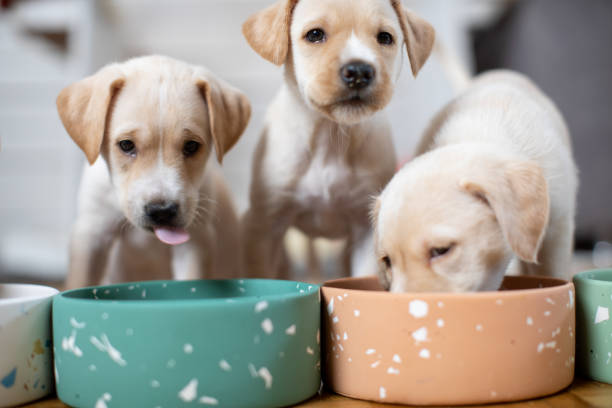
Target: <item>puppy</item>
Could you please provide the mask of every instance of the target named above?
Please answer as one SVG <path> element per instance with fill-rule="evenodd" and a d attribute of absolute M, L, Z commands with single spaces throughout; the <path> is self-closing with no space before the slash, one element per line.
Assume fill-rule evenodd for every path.
<path fill-rule="evenodd" d="M 494 71 L 477 77 L 465 92 L 445 107 L 433 120 L 417 150 L 418 157 L 403 167 L 394 177 L 376 201 L 373 213 L 376 252 L 379 258 L 381 283 L 393 292 L 432 291 L 473 291 L 498 290 L 506 271 L 568 278 L 573 244 L 575 202 L 578 182 L 568 131 L 560 114 L 551 101 L 523 75 L 506 71 Z"/>
<path fill-rule="evenodd" d="M 56 100 L 59 115 L 69 135 L 85 154 L 90 165 L 84 171 L 78 201 L 78 215 L 73 229 L 67 286 L 71 288 L 107 282 L 165 278 L 231 277 L 239 273 L 240 267 L 236 253 L 240 251 L 239 226 L 228 191 L 220 173 L 207 159 L 214 145 L 218 162 L 240 137 L 250 118 L 250 104 L 244 95 L 202 68 L 161 56 L 148 56 L 106 66 L 95 74 L 63 89 Z"/>
<path fill-rule="evenodd" d="M 288 270 L 282 239 L 288 227 L 295 226 L 311 237 L 347 238 L 349 252 L 353 252 L 353 270 L 375 268 L 375 261 L 371 255 L 371 232 L 368 219 L 368 197 L 380 191 L 393 175 L 396 161 L 388 122 L 380 111 L 391 99 L 402 47 L 405 43 L 413 74 L 416 76 L 430 54 L 434 38 L 434 30 L 428 23 L 404 8 L 398 0 L 281 0 L 252 16 L 243 24 L 243 33 L 251 47 L 264 58 L 277 65 L 284 65 L 284 84 L 269 107 L 264 130 L 254 156 L 249 208 L 243 220 L 246 263 L 252 276 L 279 277 Z M 354 254 L 365 254 L 372 259 L 369 264 Z M 359 250 L 370 245 L 370 250 Z"/>

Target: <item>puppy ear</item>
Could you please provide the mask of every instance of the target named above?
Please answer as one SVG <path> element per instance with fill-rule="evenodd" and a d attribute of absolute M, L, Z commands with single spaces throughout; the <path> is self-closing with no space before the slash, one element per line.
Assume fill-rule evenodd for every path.
<path fill-rule="evenodd" d="M 486 180 L 474 181 L 461 180 L 460 184 L 462 188 L 481 199 L 485 200 L 491 206 L 500 225 L 505 238 L 516 255 L 524 261 L 537 264 L 537 256 L 548 224 L 549 214 L 549 198 L 547 184 L 540 167 L 536 163 L 523 161 L 513 161 L 495 170 L 488 172 Z M 490 174 L 496 174 L 492 178 Z"/>
<path fill-rule="evenodd" d="M 260 55 L 265 59 L 277 65 L 282 65 L 285 61 L 288 53 L 290 41 L 290 26 L 293 9 L 299 0 L 280 0 L 261 11 L 254 14 L 247 19 L 242 27 L 242 33 L 251 47 Z"/>
<path fill-rule="evenodd" d="M 403 32 L 409 58 L 413 75 L 416 77 L 418 73 L 430 55 L 432 50 L 435 38 L 435 30 L 429 23 L 407 9 L 401 4 L 401 0 L 392 0 L 392 4 L 398 16 L 401 28 Z"/>
<path fill-rule="evenodd" d="M 221 80 L 213 78 L 210 74 L 203 74 L 196 80 L 196 84 L 204 98 L 208 109 L 209 122 L 210 130 L 214 143 L 218 161 L 221 163 L 223 157 L 233 146 L 238 140 L 244 131 L 249 121 L 251 113 L 251 106 L 247 98 L 243 93 Z"/>
<path fill-rule="evenodd" d="M 89 163 L 93 164 L 99 155 L 110 110 L 109 108 L 115 94 L 125 84 L 125 78 L 117 65 L 111 65 L 102 69 L 93 75 L 70 85 L 63 89 L 58 96 L 56 102 L 59 115 L 66 130 L 73 140 L 85 154 Z"/>

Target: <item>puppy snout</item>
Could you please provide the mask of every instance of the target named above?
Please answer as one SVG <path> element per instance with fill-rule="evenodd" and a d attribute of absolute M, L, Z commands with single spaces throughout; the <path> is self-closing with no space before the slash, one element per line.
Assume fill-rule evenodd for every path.
<path fill-rule="evenodd" d="M 179 207 L 178 203 L 170 202 L 156 202 L 152 203 L 146 204 L 144 208 L 146 216 L 154 223 L 158 225 L 167 225 L 172 223 L 175 219 L 178 213 Z"/>
<path fill-rule="evenodd" d="M 358 61 L 353 61 L 341 67 L 340 72 L 340 76 L 348 88 L 353 89 L 361 89 L 367 87 L 375 79 L 375 68 L 370 64 Z"/>

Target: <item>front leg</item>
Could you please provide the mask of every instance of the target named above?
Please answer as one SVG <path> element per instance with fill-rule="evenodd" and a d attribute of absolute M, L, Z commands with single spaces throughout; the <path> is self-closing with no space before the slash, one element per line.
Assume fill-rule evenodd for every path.
<path fill-rule="evenodd" d="M 268 278 L 287 278 L 289 274 L 289 264 L 283 241 L 284 236 L 290 224 L 290 219 L 288 215 L 276 212 L 269 214 L 260 207 L 253 207 L 245 215 L 243 221 L 244 256 L 244 270 L 249 277 Z"/>
<path fill-rule="evenodd" d="M 111 221 L 107 222 L 94 216 L 89 216 L 79 218 L 73 228 L 70 247 L 70 263 L 69 270 L 65 285 L 65 289 L 71 289 L 100 284 L 104 274 L 112 245 L 117 236 L 120 229 L 120 223 Z"/>

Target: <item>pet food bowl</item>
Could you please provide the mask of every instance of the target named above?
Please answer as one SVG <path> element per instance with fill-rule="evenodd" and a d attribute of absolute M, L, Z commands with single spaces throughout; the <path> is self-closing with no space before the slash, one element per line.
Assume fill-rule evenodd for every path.
<path fill-rule="evenodd" d="M 423 293 L 391 294 L 382 290 L 376 277 L 340 279 L 326 283 L 322 288 L 323 307 L 322 318 L 324 360 L 323 381 L 330 389 L 345 396 L 382 402 L 416 405 L 450 405 L 479 404 L 521 400 L 547 395 L 561 390 L 572 382 L 574 374 L 574 333 L 575 321 L 573 284 L 563 280 L 539 277 L 505 277 L 502 291 L 473 293 Z"/>
<path fill-rule="evenodd" d="M 576 288 L 576 299 L 577 343 L 576 347 L 577 371 L 581 374 L 596 380 L 612 384 L 612 323 L 610 319 L 610 311 L 612 307 L 612 269 L 601 269 L 582 272 L 574 276 L 573 280 Z"/>
<path fill-rule="evenodd" d="M 58 293 L 56 289 L 44 286 L 24 284 L 0 284 L 0 407 L 14 406 L 38 399 L 48 394 L 53 388 L 51 338 L 51 297 Z"/>
<path fill-rule="evenodd" d="M 320 387 L 320 360 L 319 343 L 320 299 L 318 286 L 297 282 L 273 280 L 201 280 L 197 281 L 157 281 L 85 288 L 62 293 L 54 299 L 53 322 L 56 385 L 59 398 L 68 405 L 76 407 L 176 407 L 199 406 L 239 407 L 276 407 L 294 404 L 315 394 Z"/>

